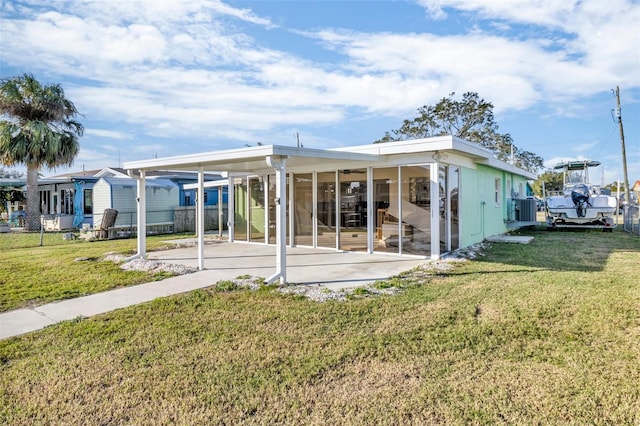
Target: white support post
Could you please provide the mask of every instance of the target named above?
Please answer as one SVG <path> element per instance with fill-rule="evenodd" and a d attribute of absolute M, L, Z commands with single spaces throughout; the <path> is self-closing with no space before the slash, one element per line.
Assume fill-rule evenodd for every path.
<path fill-rule="evenodd" d="M 264 237 L 264 244 L 268 245 L 270 236 L 269 221 L 269 205 L 268 176 L 266 175 L 261 177 L 262 181 L 262 190 L 264 195 L 264 199 L 263 201 L 265 206 L 264 213 L 264 230 L 265 228 Z"/>
<path fill-rule="evenodd" d="M 137 233 L 137 256 L 143 259 L 146 258 L 146 172 L 141 169 L 139 178 L 137 180 Z"/>
<path fill-rule="evenodd" d="M 228 222 L 227 220 L 228 228 L 228 242 L 234 242 L 235 238 L 234 229 L 235 231 L 235 223 L 234 225 L 235 217 L 235 191 L 234 178 L 230 176 L 228 178 L 228 201 L 227 205 L 228 213 Z"/>
<path fill-rule="evenodd" d="M 312 247 L 317 249 L 318 239 L 318 229 L 317 210 L 318 198 L 317 189 L 318 185 L 317 180 L 317 173 L 315 170 L 312 174 Z"/>
<path fill-rule="evenodd" d="M 54 191 L 56 195 L 56 203 L 55 210 L 58 214 L 62 214 L 62 198 L 59 193 L 59 191 L 54 185 Z"/>
<path fill-rule="evenodd" d="M 430 171 L 430 187 L 431 233 L 431 259 L 436 260 L 440 258 L 440 242 L 439 205 L 440 201 L 439 196 L 439 162 L 435 162 L 431 164 Z"/>
<path fill-rule="evenodd" d="M 335 171 L 335 205 L 334 211 L 335 209 L 336 237 L 335 246 L 336 250 L 340 250 L 340 243 L 341 213 L 341 191 L 340 178 L 339 171 Z"/>
<path fill-rule="evenodd" d="M 224 219 L 223 204 L 223 187 L 219 185 L 218 190 L 218 235 L 221 240 L 223 233 L 223 223 Z"/>
<path fill-rule="evenodd" d="M 374 227 L 374 221 L 373 217 L 374 213 L 374 203 L 373 192 L 374 188 L 373 179 L 373 168 L 368 166 L 367 171 L 367 214 L 366 218 L 367 222 L 367 250 L 368 254 L 372 254 L 374 250 L 373 251 L 374 238 L 373 238 L 375 230 Z"/>
<path fill-rule="evenodd" d="M 403 210 L 403 198 L 402 196 L 405 189 L 402 184 L 403 184 L 402 175 L 402 167 L 398 166 L 397 171 L 397 185 L 398 189 L 396 202 L 398 207 L 398 226 L 397 231 L 399 236 L 398 247 L 398 252 L 402 255 L 404 250 L 403 243 L 403 232 L 404 228 L 403 219 L 404 215 Z M 406 189 L 406 190 L 408 194 L 408 189 Z"/>
<path fill-rule="evenodd" d="M 294 234 L 295 236 L 295 218 L 294 191 L 295 177 L 292 172 L 289 175 L 289 191 L 287 200 L 289 208 L 289 222 L 287 225 L 289 228 L 289 236 L 290 234 L 289 244 L 290 248 L 295 246 L 294 240 L 295 242 Z M 285 175 L 285 183 L 284 187 L 283 192 L 286 193 L 286 173 Z M 285 213 L 285 224 L 286 222 L 286 211 Z M 286 242 L 286 235 L 285 240 Z"/>
<path fill-rule="evenodd" d="M 444 186 L 445 190 L 445 198 L 446 202 L 445 209 L 445 216 L 446 224 L 445 228 L 446 236 L 446 251 L 453 251 L 452 242 L 452 214 L 451 193 L 450 188 L 453 182 L 454 174 L 453 167 L 449 166 L 448 165 L 446 175 L 446 181 Z"/>
<path fill-rule="evenodd" d="M 204 170 L 201 166 L 198 171 L 198 185 L 196 199 L 196 205 L 197 215 L 196 213 L 197 222 L 196 226 L 198 243 L 198 270 L 204 270 Z"/>
<path fill-rule="evenodd" d="M 276 270 L 274 274 L 267 279 L 267 283 L 272 283 L 278 278 L 281 284 L 286 284 L 286 208 L 287 204 L 286 183 L 286 157 L 275 157 L 271 156 L 267 158 L 267 164 L 275 169 L 276 189 L 275 197 L 276 213 Z"/>
<path fill-rule="evenodd" d="M 253 220 L 252 215 L 251 201 L 252 197 L 252 191 L 251 186 L 250 179 L 247 175 L 247 177 L 243 177 L 243 181 L 246 189 L 244 196 L 245 200 L 244 201 L 246 218 L 245 219 L 246 226 L 245 239 L 246 243 L 251 241 L 251 224 Z"/>

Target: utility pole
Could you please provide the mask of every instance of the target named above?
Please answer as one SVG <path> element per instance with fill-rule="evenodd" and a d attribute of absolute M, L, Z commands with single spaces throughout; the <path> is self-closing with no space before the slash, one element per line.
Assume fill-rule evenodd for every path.
<path fill-rule="evenodd" d="M 623 125 L 621 115 L 621 108 L 619 90 L 619 86 L 616 86 L 616 92 L 615 90 L 616 100 L 616 105 L 615 116 L 619 125 L 620 138 L 621 142 L 623 167 L 625 190 L 625 199 L 627 203 L 630 203 L 630 191 L 627 168 L 626 154 L 624 136 Z"/>

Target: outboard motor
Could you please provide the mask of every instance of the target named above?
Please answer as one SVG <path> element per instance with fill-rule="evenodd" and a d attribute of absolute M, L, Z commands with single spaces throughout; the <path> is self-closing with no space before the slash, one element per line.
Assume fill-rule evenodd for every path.
<path fill-rule="evenodd" d="M 586 209 L 588 204 L 589 196 L 589 186 L 581 184 L 573 187 L 571 193 L 571 197 L 573 202 L 576 207 L 576 210 L 578 217 L 584 217 L 586 214 Z"/>

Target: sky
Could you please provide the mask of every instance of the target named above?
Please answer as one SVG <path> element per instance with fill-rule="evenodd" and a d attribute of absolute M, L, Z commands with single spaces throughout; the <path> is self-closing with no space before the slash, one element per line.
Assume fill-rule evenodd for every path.
<path fill-rule="evenodd" d="M 80 140 L 80 151 L 73 166 L 41 171 L 43 175 L 121 166 L 123 162 L 264 144 L 297 145 L 297 138 L 307 148 L 327 148 L 369 144 L 417 116 L 418 107 L 434 104 L 451 93 L 475 92 L 493 106 L 500 133 L 510 133 L 517 147 L 543 157 L 547 168 L 567 159 L 595 159 L 604 164 L 591 174 L 592 181 L 606 184 L 623 179 L 622 154 L 619 126 L 612 114 L 617 102 L 613 90 L 619 85 L 629 182 L 640 179 L 640 0 L 446 0 L 380 1 L 63 0 L 0 0 L 0 78 L 7 78 L 31 72 L 41 83 L 59 83 L 80 112 L 85 131 Z"/>

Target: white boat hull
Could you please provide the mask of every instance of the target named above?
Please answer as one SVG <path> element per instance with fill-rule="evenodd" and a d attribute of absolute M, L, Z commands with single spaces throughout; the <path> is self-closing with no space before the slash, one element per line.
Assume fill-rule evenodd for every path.
<path fill-rule="evenodd" d="M 581 226 L 581 225 L 597 227 L 616 227 L 613 218 L 617 204 L 615 197 L 604 195 L 590 196 L 589 202 L 584 204 L 583 209 L 575 205 L 570 196 L 551 196 L 547 198 L 547 207 L 548 215 L 547 224 L 550 226 L 561 226 L 566 225 Z"/>
<path fill-rule="evenodd" d="M 615 227 L 614 215 L 617 208 L 617 199 L 600 190 L 599 186 L 590 184 L 588 176 L 588 167 L 598 167 L 601 163 L 589 160 L 579 160 L 562 163 L 553 168 L 563 170 L 563 191 L 546 197 L 547 224 L 548 228 L 564 227 L 603 228 L 610 231 Z"/>

